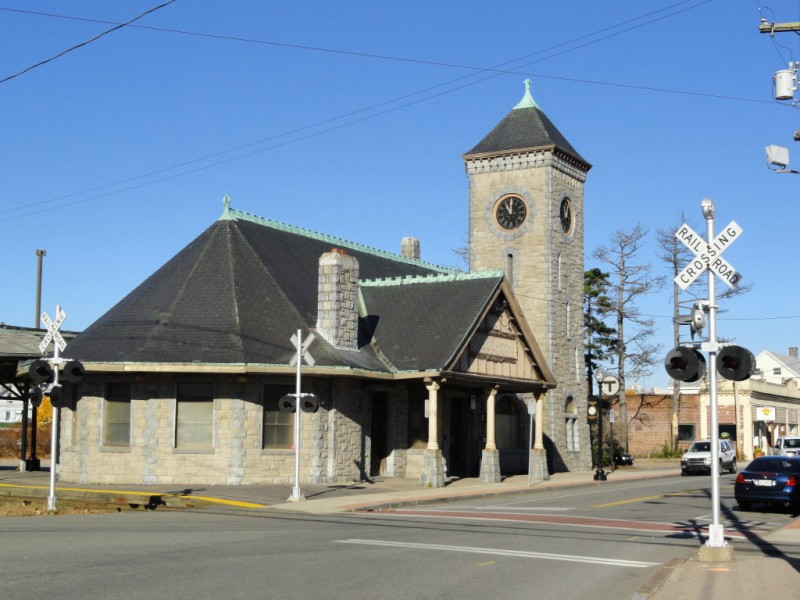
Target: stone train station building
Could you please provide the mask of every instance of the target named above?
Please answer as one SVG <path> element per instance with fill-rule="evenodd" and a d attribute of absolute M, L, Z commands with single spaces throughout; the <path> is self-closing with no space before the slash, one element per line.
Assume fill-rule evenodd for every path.
<path fill-rule="evenodd" d="M 406 477 L 432 487 L 444 486 L 449 477 L 479 477 L 484 481 L 499 481 L 504 474 L 528 472 L 539 480 L 558 470 L 591 469 L 583 361 L 583 182 L 589 167 L 533 101 L 528 87 L 522 101 L 464 158 L 470 185 L 470 273 L 463 273 L 421 261 L 416 240 L 406 238 L 398 255 L 234 210 L 227 198 L 222 217 L 68 345 L 67 356 L 81 360 L 88 372 L 61 413 L 60 480 L 85 483 L 288 484 L 294 479 L 294 414 L 280 411 L 278 400 L 296 391 L 296 333 L 314 338 L 307 350 L 314 363 L 301 366 L 302 393 L 313 393 L 320 405 L 316 412 L 301 413 L 300 480 L 306 482 L 348 482 L 377 476 Z"/>

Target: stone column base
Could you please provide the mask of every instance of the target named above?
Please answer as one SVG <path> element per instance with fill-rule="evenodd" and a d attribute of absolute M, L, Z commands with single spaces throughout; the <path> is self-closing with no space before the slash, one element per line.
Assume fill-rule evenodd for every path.
<path fill-rule="evenodd" d="M 500 483 L 502 479 L 500 467 L 500 455 L 499 450 L 489 450 L 483 449 L 482 454 L 480 472 L 480 481 L 483 483 Z"/>
<path fill-rule="evenodd" d="M 424 453 L 420 477 L 420 484 L 426 487 L 435 488 L 445 487 L 445 480 L 444 463 L 441 449 L 432 450 L 426 449 Z"/>
<path fill-rule="evenodd" d="M 529 481 L 543 481 L 549 479 L 549 472 L 547 462 L 546 451 L 543 449 L 532 449 L 530 452 L 530 466 Z"/>
<path fill-rule="evenodd" d="M 710 547 L 707 545 L 703 545 L 699 551 L 699 560 L 702 562 L 729 562 L 733 561 L 734 548 L 730 545 L 722 547 Z"/>

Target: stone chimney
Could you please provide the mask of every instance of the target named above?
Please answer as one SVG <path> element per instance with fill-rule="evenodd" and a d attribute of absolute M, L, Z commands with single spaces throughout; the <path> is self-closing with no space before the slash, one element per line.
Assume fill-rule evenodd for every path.
<path fill-rule="evenodd" d="M 357 259 L 349 255 L 343 250 L 335 248 L 320 257 L 319 266 L 317 332 L 327 341 L 338 348 L 357 349 L 358 335 L 358 317 L 359 265 Z"/>
<path fill-rule="evenodd" d="M 798 358 L 798 347 L 790 347 L 789 350 L 789 356 L 793 358 Z"/>
<path fill-rule="evenodd" d="M 420 243 L 419 239 L 412 237 L 404 237 L 401 241 L 401 255 L 406 258 L 417 260 L 419 260 L 421 255 L 420 250 Z"/>

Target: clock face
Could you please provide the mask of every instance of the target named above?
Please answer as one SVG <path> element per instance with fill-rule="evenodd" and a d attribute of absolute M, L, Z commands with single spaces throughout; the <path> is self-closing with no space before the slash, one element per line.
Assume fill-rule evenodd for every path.
<path fill-rule="evenodd" d="M 527 217 L 527 206 L 525 202 L 521 197 L 514 195 L 510 195 L 501 199 L 497 204 L 495 208 L 495 217 L 498 224 L 501 228 L 508 230 L 512 230 L 521 226 Z"/>
<path fill-rule="evenodd" d="M 562 228 L 565 233 L 570 233 L 573 225 L 573 215 L 572 204 L 569 198 L 564 198 L 561 203 L 560 208 L 560 213 L 559 215 Z"/>
<path fill-rule="evenodd" d="M 594 405 L 590 405 L 588 408 L 588 414 L 591 416 L 595 416 L 597 413 L 597 409 Z"/>

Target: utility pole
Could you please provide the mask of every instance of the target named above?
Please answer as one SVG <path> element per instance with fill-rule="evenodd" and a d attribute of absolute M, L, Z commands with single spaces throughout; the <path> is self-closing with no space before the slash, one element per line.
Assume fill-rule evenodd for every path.
<path fill-rule="evenodd" d="M 791 102 L 792 106 L 797 107 L 798 103 L 795 97 L 798 86 L 798 71 L 800 67 L 800 63 L 789 61 L 787 69 L 783 69 L 776 72 L 773 77 L 773 91 L 774 99 L 781 102 L 786 101 Z M 769 169 L 777 173 L 783 173 L 800 174 L 798 170 L 787 168 L 789 163 L 789 152 L 787 147 L 776 145 L 770 145 L 765 148 L 767 156 L 767 165 Z M 768 33 L 772 37 L 777 33 L 793 32 L 800 34 L 800 22 L 770 23 L 762 16 L 758 30 L 762 33 Z M 793 140 L 796 142 L 800 141 L 800 128 L 793 133 Z M 770 165 L 777 167 L 773 169 Z"/>
<path fill-rule="evenodd" d="M 764 18 L 762 18 L 759 27 L 759 32 L 774 35 L 775 33 L 792 32 L 800 32 L 800 22 L 774 23 L 770 23 Z"/>

